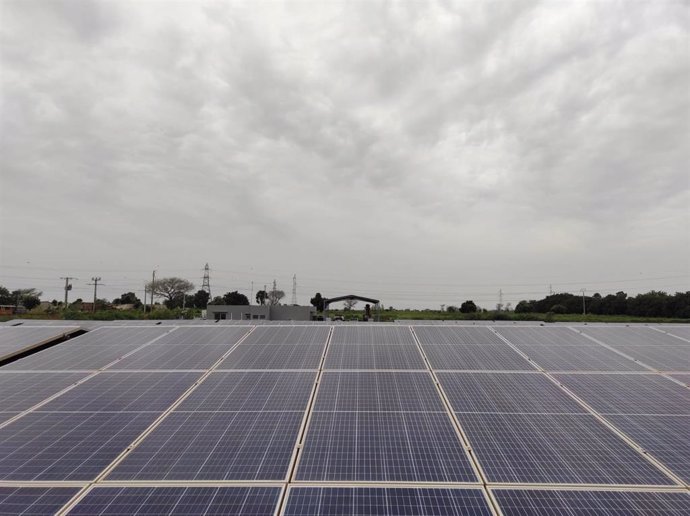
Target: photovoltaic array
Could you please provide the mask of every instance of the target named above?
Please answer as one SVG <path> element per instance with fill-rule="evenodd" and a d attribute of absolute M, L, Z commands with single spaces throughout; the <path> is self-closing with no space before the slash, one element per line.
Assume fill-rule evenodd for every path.
<path fill-rule="evenodd" d="M 103 323 L 76 337 L 79 328 L 35 323 L 0 329 L 0 351 L 10 349 L 0 371 L 0 514 L 85 514 L 390 515 L 684 515 L 690 513 L 690 398 L 688 389 L 690 342 L 686 327 L 396 324 L 141 324 Z"/>

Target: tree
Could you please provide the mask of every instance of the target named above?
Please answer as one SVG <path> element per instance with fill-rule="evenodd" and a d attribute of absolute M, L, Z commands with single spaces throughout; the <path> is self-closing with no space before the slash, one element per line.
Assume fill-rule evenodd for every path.
<path fill-rule="evenodd" d="M 224 295 L 223 298 L 224 303 L 228 305 L 250 305 L 249 301 L 246 295 L 239 293 L 236 291 L 232 291 L 234 292 L 229 292 Z"/>
<path fill-rule="evenodd" d="M 267 293 L 267 301 L 270 306 L 274 306 L 278 305 L 280 301 L 285 295 L 284 291 L 278 290 L 276 284 L 276 280 L 273 280 L 272 290 Z"/>
<path fill-rule="evenodd" d="M 209 303 L 210 294 L 204 290 L 198 290 L 192 297 L 191 304 L 196 308 L 201 308 L 201 309 L 205 308 Z"/>
<path fill-rule="evenodd" d="M 194 284 L 186 280 L 175 277 L 168 278 L 162 278 L 153 282 L 149 282 L 146 287 L 149 292 L 153 291 L 154 296 L 166 298 L 166 305 L 175 303 L 176 298 L 179 298 L 180 302 L 183 295 L 193 290 L 194 288 Z"/>
<path fill-rule="evenodd" d="M 256 295 L 256 302 L 260 305 L 265 305 L 268 297 L 268 293 L 264 290 L 259 290 Z"/>
<path fill-rule="evenodd" d="M 0 304 L 5 305 L 9 305 L 14 303 L 14 301 L 11 296 L 10 291 L 6 288 L 2 286 L 0 286 Z"/>
<path fill-rule="evenodd" d="M 453 305 L 450 305 L 446 307 L 446 311 L 449 313 L 454 313 L 458 311 L 458 307 Z"/>
<path fill-rule="evenodd" d="M 357 303 L 358 301 L 355 299 L 346 299 L 344 302 L 344 306 L 345 310 L 352 310 Z"/>
<path fill-rule="evenodd" d="M 23 305 L 27 310 L 31 310 L 35 308 L 41 304 L 40 298 L 36 296 L 25 296 L 21 301 Z"/>
<path fill-rule="evenodd" d="M 461 304 L 460 311 L 460 312 L 465 313 L 474 313 L 478 311 L 478 309 L 475 303 L 471 300 L 467 300 Z"/>
<path fill-rule="evenodd" d="M 113 305 L 127 305 L 129 304 L 134 305 L 134 309 L 138 309 L 142 307 L 142 303 L 140 299 L 136 295 L 135 293 L 131 292 L 125 292 L 120 297 L 113 300 Z"/>
<path fill-rule="evenodd" d="M 325 300 L 320 293 L 317 292 L 314 297 L 310 299 L 310 304 L 314 306 L 318 312 L 323 312 L 325 303 Z"/>
<path fill-rule="evenodd" d="M 207 304 L 212 305 L 221 305 L 225 304 L 224 298 L 220 296 L 216 296 Z"/>

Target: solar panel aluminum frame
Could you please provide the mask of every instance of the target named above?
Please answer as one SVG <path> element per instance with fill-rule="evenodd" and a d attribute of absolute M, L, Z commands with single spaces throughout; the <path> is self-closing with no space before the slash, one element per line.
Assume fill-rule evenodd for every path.
<path fill-rule="evenodd" d="M 17 349 L 16 350 L 0 356 L 0 365 L 24 353 L 34 350 L 52 342 L 69 338 L 76 333 L 82 331 L 79 327 L 66 325 L 57 327 L 49 326 L 45 328 L 52 329 L 65 328 L 65 330 L 69 329 L 71 331 L 66 331 L 62 333 L 57 332 L 55 335 L 33 343 Z M 27 328 L 37 328 L 35 327 L 24 327 Z"/>

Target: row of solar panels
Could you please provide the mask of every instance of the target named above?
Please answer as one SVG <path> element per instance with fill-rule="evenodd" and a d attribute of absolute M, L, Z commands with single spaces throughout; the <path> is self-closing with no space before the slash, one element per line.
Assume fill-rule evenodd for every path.
<path fill-rule="evenodd" d="M 312 414 L 292 480 L 332 482 L 479 482 L 480 477 L 492 482 L 673 485 L 673 476 L 665 475 L 602 421 L 621 416 L 639 426 L 641 421 L 665 421 L 662 436 L 658 427 L 641 428 L 641 435 L 658 448 L 651 453 L 687 482 L 687 390 L 664 376 L 647 373 L 587 374 L 543 375 L 530 366 L 530 373 L 350 371 L 323 370 L 312 410 L 306 412 L 320 364 L 316 363 L 311 371 L 270 371 L 259 357 L 267 348 L 284 357 L 287 350 L 317 346 L 322 357 L 329 328 L 258 328 L 246 336 L 247 328 L 127 328 L 99 330 L 1 368 L 0 380 L 16 390 L 15 409 L 41 400 L 41 380 L 48 387 L 53 379 L 82 383 L 49 400 L 0 429 L 0 472 L 10 471 L 3 479 L 16 481 L 104 479 L 108 481 L 155 480 L 287 480 L 305 418 Z M 349 327 L 333 331 L 328 352 L 339 347 L 388 348 L 392 355 L 414 351 L 422 357 L 409 328 Z M 143 363 L 153 366 L 169 354 L 182 356 L 216 346 L 225 351 L 216 356 L 213 373 L 205 367 L 192 371 L 136 371 L 125 367 L 132 356 L 149 356 Z M 497 343 L 488 328 L 454 328 L 437 332 L 415 330 L 426 355 L 428 346 L 471 346 L 477 349 Z M 466 452 L 433 381 L 437 378 L 478 459 L 476 467 Z M 98 365 L 79 372 L 54 372 L 70 362 L 57 360 L 68 348 L 73 360 L 94 355 Z M 563 382 L 589 403 L 606 395 L 594 416 L 558 387 L 554 380 Z M 572 338 L 583 338 L 564 327 L 552 337 L 555 347 L 570 348 Z M 231 357 L 238 353 L 263 371 L 233 371 Z M 138 445 L 112 468 L 113 461 L 132 441 Z M 39 373 L 26 372 L 24 368 L 52 371 Z M 104 373 L 89 370 L 110 365 Z M 160 417 L 176 399 L 179 403 Z M 33 388 L 27 392 L 20 379 Z M 588 393 L 592 381 L 599 385 Z M 630 388 L 636 397 L 625 397 Z M 353 491 L 342 491 L 346 499 Z"/>
<path fill-rule="evenodd" d="M 288 487 L 285 498 L 282 486 L 228 487 L 127 487 L 95 486 L 76 502 L 69 505 L 68 515 L 128 515 L 135 514 L 197 516 L 206 515 L 269 516 L 281 513 L 285 516 L 368 516 L 375 515 L 398 516 L 420 516 L 455 515 L 490 516 L 499 511 L 506 516 L 545 515 L 589 516 L 662 514 L 666 516 L 686 516 L 690 510 L 690 496 L 686 493 L 672 492 L 555 490 L 492 488 L 486 491 L 476 488 L 343 487 Z M 0 488 L 0 505 L 4 514 L 55 514 L 78 493 L 78 488 L 20 487 Z"/>
<path fill-rule="evenodd" d="M 683 328 L 667 333 L 648 328 L 606 328 L 596 327 L 574 330 L 566 328 L 518 327 L 498 328 L 495 332 L 487 327 L 457 327 L 423 326 L 413 328 L 432 367 L 450 370 L 533 370 L 537 368 L 549 371 L 646 371 L 653 370 L 673 372 L 690 371 L 689 334 L 687 339 Z M 112 354 L 96 356 L 92 353 L 79 360 L 73 355 L 81 353 L 79 346 L 119 340 L 121 351 L 129 331 L 134 350 L 149 335 L 159 337 L 175 329 L 143 354 L 139 354 L 129 363 L 120 366 L 132 369 L 159 368 L 183 368 L 192 369 L 209 367 L 213 356 L 220 356 L 235 339 L 247 331 L 247 326 L 211 327 L 174 327 L 159 326 L 132 328 L 99 328 L 82 338 L 14 364 L 10 368 L 35 369 L 96 369 L 105 365 Z M 325 367 L 344 369 L 372 368 L 377 369 L 425 369 L 411 329 L 401 326 L 343 326 L 335 328 Z M 325 326 L 258 327 L 247 342 L 263 348 L 256 364 L 238 361 L 236 353 L 230 361 L 242 368 L 317 368 L 329 328 Z M 0 327 L 0 361 L 28 349 L 77 330 L 72 327 Z M 210 347 L 204 348 L 207 361 L 196 362 L 186 346 L 190 344 L 216 345 L 217 355 L 213 354 Z M 165 351 L 164 362 L 155 357 L 155 350 Z M 291 345 L 291 348 L 272 349 L 272 344 Z M 392 344 L 409 348 L 387 348 Z M 146 364 L 146 356 L 156 364 Z M 181 353 L 172 352 L 175 346 Z"/>

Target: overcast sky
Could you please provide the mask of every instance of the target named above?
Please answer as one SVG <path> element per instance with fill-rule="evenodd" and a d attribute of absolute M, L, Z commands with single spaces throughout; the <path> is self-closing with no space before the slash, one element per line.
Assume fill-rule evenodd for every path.
<path fill-rule="evenodd" d="M 327 297 L 351 293 L 380 298 L 386 306 L 435 308 L 473 298 L 481 307 L 494 308 L 501 288 L 506 302 L 542 297 L 550 291 L 625 292 L 690 290 L 690 4 L 684 1 L 318 2 L 0 1 L 1 166 L 0 199 L 0 283 L 8 288 L 37 287 L 49 298 L 63 299 L 61 276 L 77 276 L 70 299 L 92 297 L 91 276 L 103 278 L 99 297 L 113 298 L 130 289 L 140 293 L 155 267 L 159 276 L 182 276 L 200 286 L 205 262 L 210 264 L 213 295 L 237 289 L 247 295 L 275 279 L 291 301 L 293 273 L 297 275 L 298 301 L 304 305 L 317 290 Z"/>

